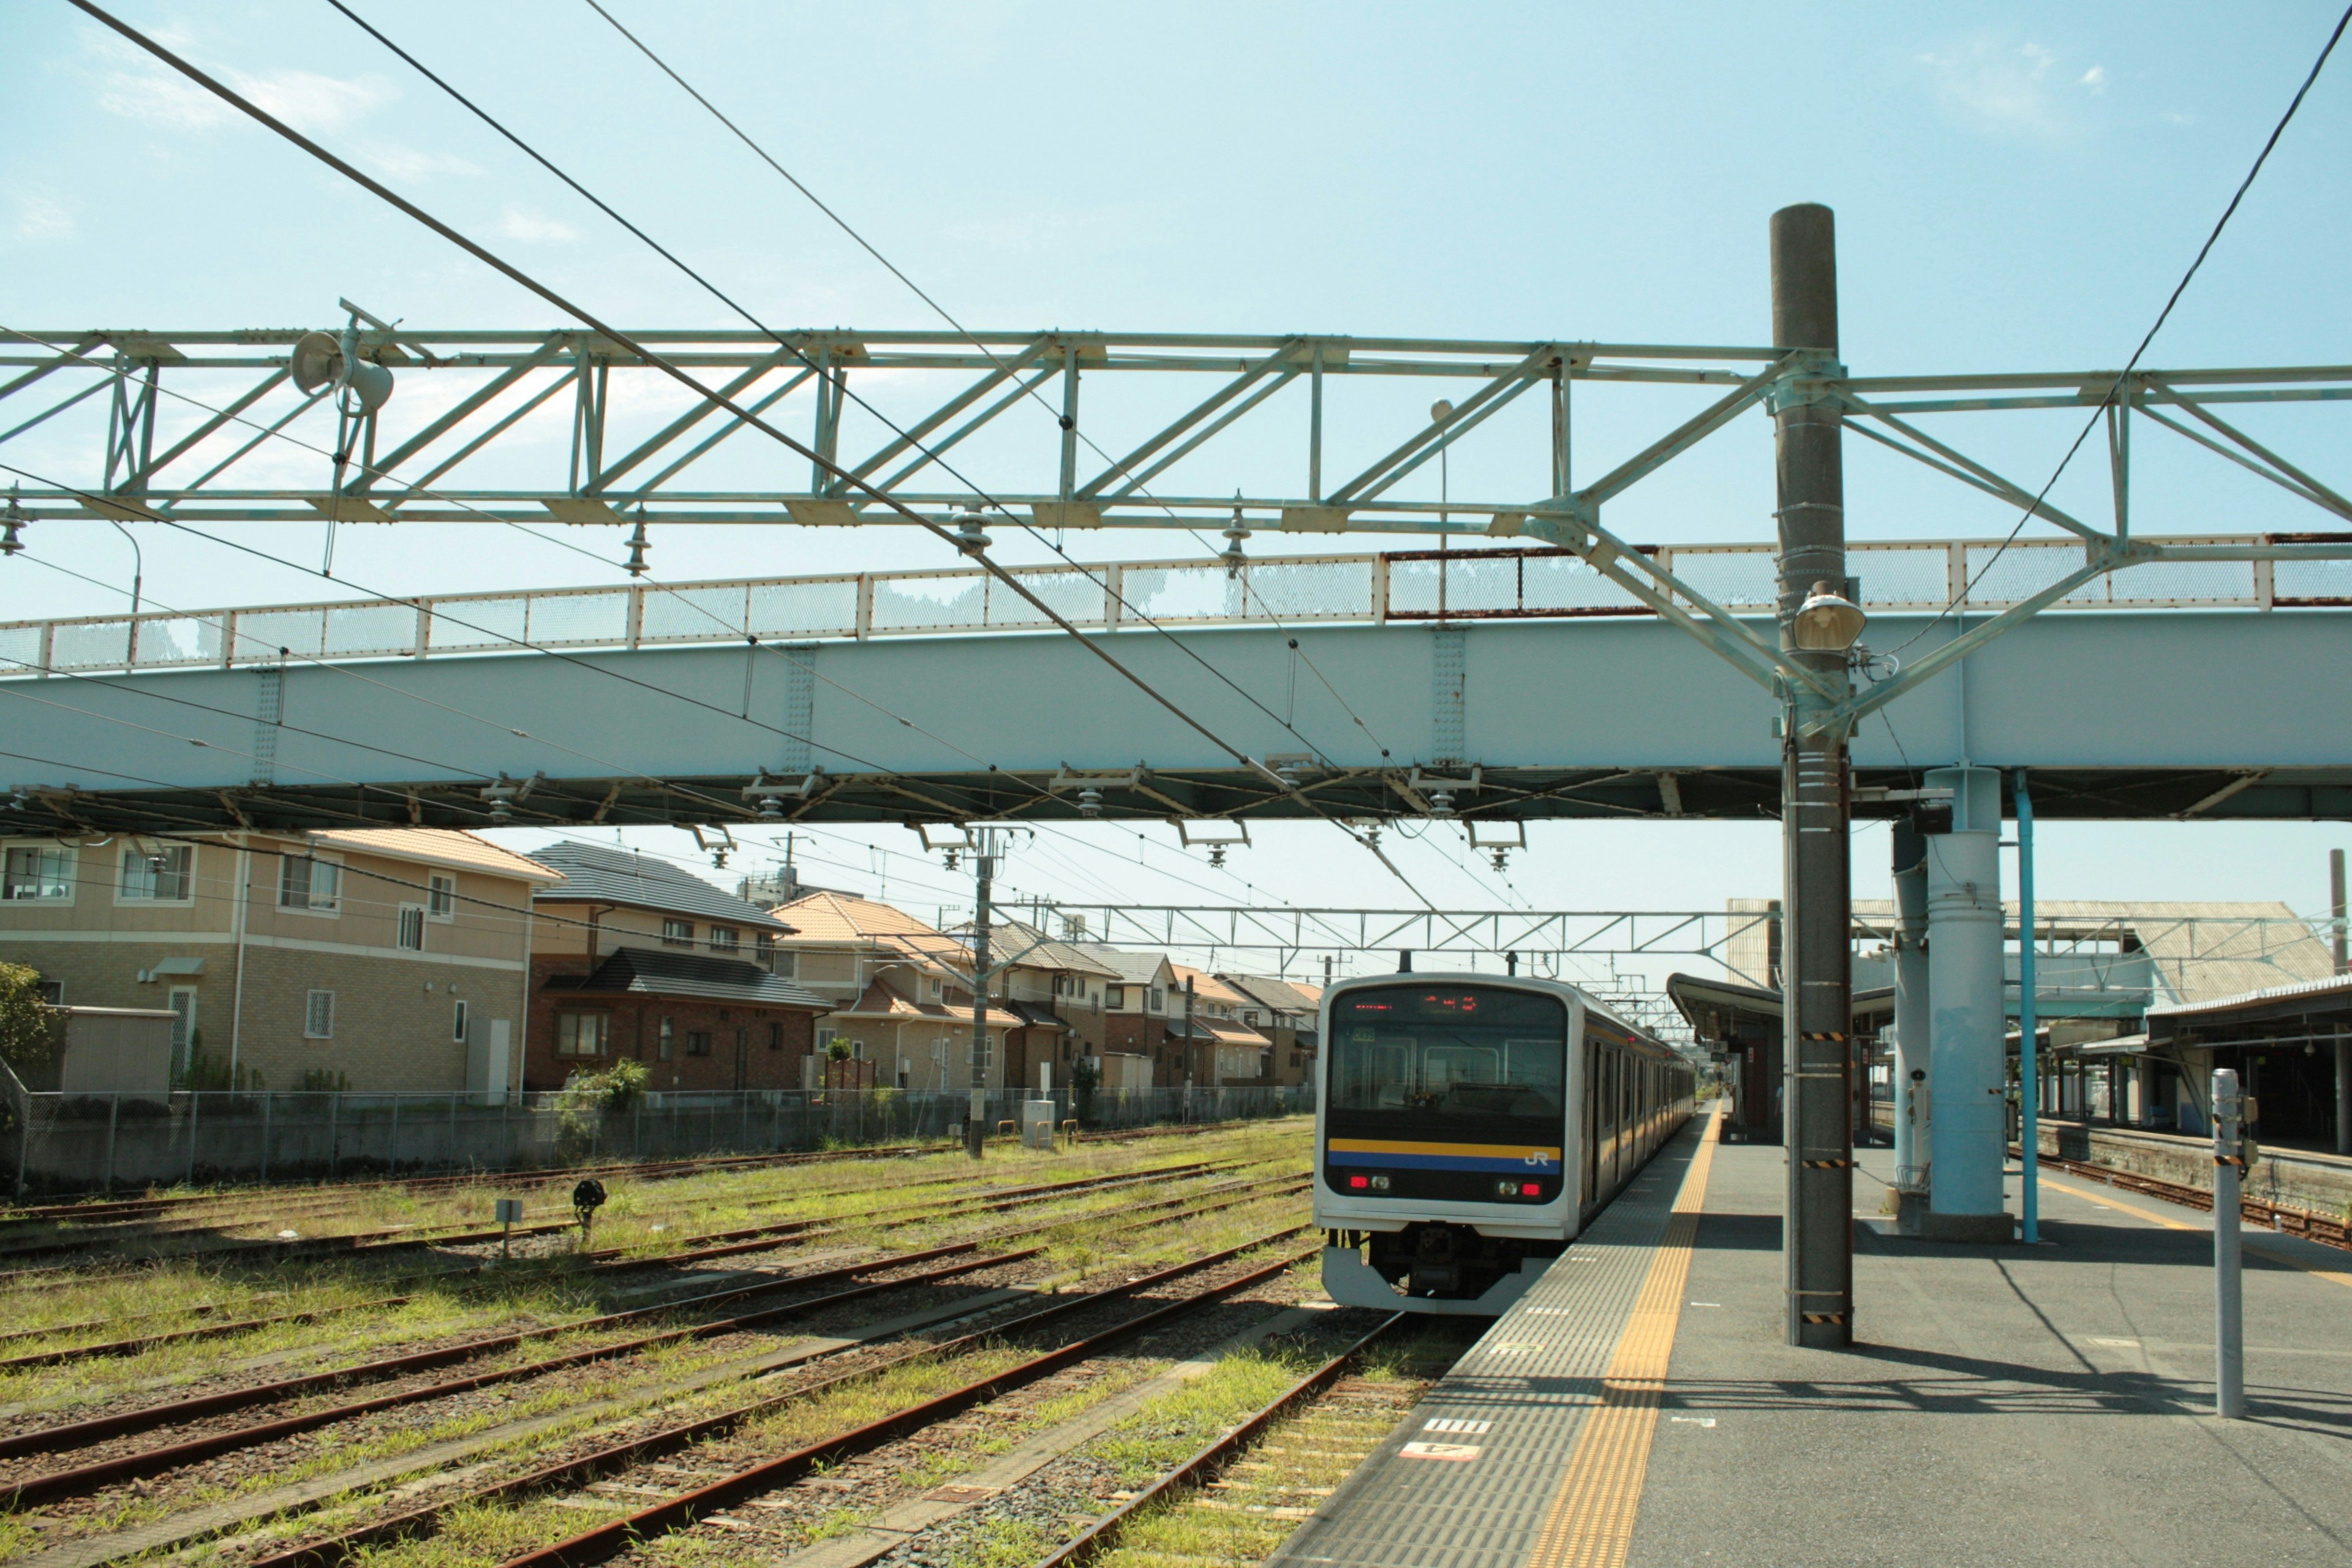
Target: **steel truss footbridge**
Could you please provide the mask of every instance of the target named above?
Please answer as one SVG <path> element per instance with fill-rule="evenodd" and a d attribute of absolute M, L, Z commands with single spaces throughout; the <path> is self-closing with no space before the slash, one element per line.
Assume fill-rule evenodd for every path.
<path fill-rule="evenodd" d="M 2352 815 L 2352 503 L 2308 468 L 2242 428 L 2248 408 L 2352 398 L 2352 366 L 1857 376 L 1822 350 L 1622 343 L 1078 332 L 693 331 L 446 331 L 370 325 L 354 312 L 346 344 L 394 376 L 398 395 L 370 412 L 295 377 L 302 331 L 15 331 L 0 363 L 0 458 L 21 464 L 30 432 L 83 437 L 103 463 L 20 482 L 10 509 L 26 536 L 120 520 L 208 532 L 221 523 L 542 523 L 934 524 L 1051 532 L 1217 524 L 1223 554 L 1100 563 L 958 568 L 212 609 L 173 608 L 0 626 L 13 828 L 89 831 L 215 827 L 1070 817 L 1750 816 L 1780 812 L 1783 700 L 1818 682 L 1779 646 L 1783 590 L 1774 545 L 1641 546 L 1602 525 L 1616 500 L 1738 419 L 1806 410 L 2023 513 L 2036 525 L 2024 538 L 1851 543 L 1845 562 L 1877 647 L 1906 650 L 1804 721 L 1852 735 L 1855 811 L 1906 811 L 1916 768 L 1965 758 L 2037 769 L 2050 816 Z M 2152 536 L 2133 529 L 2133 443 L 2181 441 L 2305 502 L 2314 532 Z M 2032 410 L 2102 410 L 2112 510 L 2095 526 L 1968 454 L 1954 426 Z M 1586 483 L 1570 483 L 1580 405 L 1655 388 L 1694 389 L 1705 405 Z M 1478 442 L 1495 449 L 1475 471 L 1528 473 L 1524 491 L 1405 499 L 1400 482 Z M 1081 439 L 1105 392 L 1178 411 L 1148 437 L 1103 448 Z M 1245 485 L 1267 444 L 1293 441 L 1296 490 Z M 785 459 L 753 423 L 795 412 L 813 460 Z M 948 472 L 993 439 L 987 459 L 1013 481 L 983 492 Z M 852 389 L 887 387 L 899 435 L 860 414 Z M 1443 548 L 1329 552 L 1400 534 L 1439 535 Z M 708 384 L 707 397 L 677 396 L 658 357 Z M 1268 535 L 1315 537 L 1317 554 L 1265 550 Z M 528 438 L 550 414 L 569 423 L 569 445 Z M 1069 645 L 1073 634 L 1116 655 L 1126 674 Z M 1496 418 L 1532 397 L 1546 417 Z M 1013 416 L 1044 399 L 1055 420 Z"/>

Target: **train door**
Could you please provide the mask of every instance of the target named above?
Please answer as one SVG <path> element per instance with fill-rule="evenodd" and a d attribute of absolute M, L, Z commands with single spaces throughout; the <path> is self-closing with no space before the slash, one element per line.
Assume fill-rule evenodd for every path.
<path fill-rule="evenodd" d="M 1600 1127 L 1597 1111 L 1600 1101 L 1600 1053 L 1594 1043 L 1587 1037 L 1581 1040 L 1581 1137 L 1582 1203 L 1587 1205 L 1597 1200 L 1599 1194 Z"/>

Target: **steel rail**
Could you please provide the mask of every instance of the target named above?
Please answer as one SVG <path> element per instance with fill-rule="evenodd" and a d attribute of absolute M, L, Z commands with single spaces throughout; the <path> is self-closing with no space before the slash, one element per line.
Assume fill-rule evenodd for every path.
<path fill-rule="evenodd" d="M 1287 1255 L 1217 1285 L 880 1419 L 770 1459 L 560 1542 L 509 1560 L 501 1568 L 589 1568 L 649 1535 L 686 1525 L 738 1500 L 789 1483 L 820 1466 L 871 1450 L 902 1435 L 1031 1383 L 1184 1314 L 1276 1277 L 1314 1253 L 1307 1251 Z M 1004 1337 L 1030 1324 L 1143 1289 L 1289 1238 L 1308 1227 L 1297 1226 L 1014 1320 L 951 1343 L 961 1345 Z"/>
<path fill-rule="evenodd" d="M 2241 1216 L 2281 1234 L 2298 1237 L 2326 1246 L 2352 1251 L 2352 1220 L 2246 1196 L 2241 1192 Z M 2214 1201 L 2210 1191 L 2097 1164 L 2046 1154 L 2038 1155 L 2039 1163 L 2102 1182 L 2106 1184 L 2210 1213 Z M 2008 1146 L 2013 1153 L 2019 1147 L 2013 1142 Z"/>
<path fill-rule="evenodd" d="M 1045 1249 L 1042 1245 L 1011 1251 L 981 1253 L 982 1246 L 1038 1235 L 1071 1222 L 1056 1220 L 919 1252 L 893 1256 L 630 1311 L 569 1327 L 590 1328 L 654 1316 L 684 1307 L 750 1298 L 953 1257 L 961 1260 L 914 1275 L 865 1282 L 830 1294 L 582 1350 L 525 1364 L 505 1367 L 170 1443 L 61 1470 L 40 1473 L 0 1490 L 7 1507 L 16 1508 L 82 1494 L 116 1481 L 139 1479 L 381 1411 L 442 1399 L 574 1366 L 635 1356 L 648 1351 L 745 1330 L 842 1303 L 1035 1258 Z M 380 1376 L 446 1363 L 445 1352 L 378 1362 L 352 1371 Z M 476 1346 L 504 1349 L 570 1331 L 561 1328 L 525 1331 Z M 285 1384 L 330 1385 L 352 1374 L 322 1374 Z M 1198 1210 L 1206 1213 L 1256 1200 L 1266 1194 L 1253 1194 Z M 1174 1215 L 1114 1230 L 1146 1228 L 1187 1215 Z M 208 1396 L 183 1405 L 219 1405 L 223 1396 Z M 196 1409 L 173 1419 L 215 1413 L 215 1409 Z"/>
<path fill-rule="evenodd" d="M 686 1250 L 651 1255 L 633 1254 L 619 1246 L 577 1254 L 578 1260 L 592 1267 L 635 1270 L 737 1256 L 831 1234 L 846 1227 L 844 1220 L 902 1215 L 885 1229 L 977 1209 L 997 1210 L 1067 1195 L 1083 1195 L 1120 1184 L 1215 1170 L 1229 1163 L 1203 1163 L 1003 1190 L 976 1197 L 954 1197 L 898 1205 L 852 1216 L 821 1216 L 680 1238 Z M 402 1306 L 415 1298 L 405 1294 L 360 1302 L 234 1321 L 93 1344 L 28 1352 L 0 1360 L 0 1373 L 100 1358 L 136 1354 L 169 1344 L 218 1338 L 283 1324 L 311 1322 L 329 1316 Z M 411 1279 L 460 1279 L 490 1267 L 484 1262 L 457 1268 L 429 1271 Z M 100 1320 L 52 1329 L 26 1331 L 26 1334 L 61 1334 L 122 1320 Z M 1148 1209 L 1183 1204 L 1202 1194 L 1194 1194 L 1143 1206 Z"/>
<path fill-rule="evenodd" d="M 1181 1264 L 1114 1287 L 1074 1296 L 1052 1305 L 870 1368 L 849 1373 L 571 1459 L 465 1494 L 245 1563 L 242 1568 L 337 1568 L 366 1548 L 433 1534 L 445 1513 L 459 1506 L 509 1500 L 564 1486 L 588 1483 L 642 1461 L 671 1454 L 706 1438 L 724 1436 L 744 1423 L 779 1408 L 918 1359 L 938 1357 L 982 1343 L 1089 1306 L 1094 1306 L 1297 1234 L 1298 1226 L 1223 1253 Z"/>
<path fill-rule="evenodd" d="M 151 1476 L 208 1458 L 382 1411 L 448 1397 L 572 1367 L 637 1355 L 652 1350 L 744 1330 L 910 1286 L 932 1284 L 961 1275 L 1037 1256 L 1045 1248 L 1037 1247 L 1013 1252 L 963 1257 L 958 1261 L 912 1275 L 856 1285 L 826 1295 L 576 1352 L 530 1363 L 506 1367 L 204 1436 L 68 1469 L 45 1473 L 16 1483 L 6 1492 L 6 1506 L 14 1509 L 83 1494 L 110 1483 Z M 751 1289 L 754 1294 L 902 1265 L 910 1259 L 899 1258 L 800 1277 Z M 962 1244 L 912 1258 L 975 1252 L 973 1244 Z"/>
<path fill-rule="evenodd" d="M 1339 1381 L 1372 1345 L 1405 1322 L 1409 1315 L 1400 1310 L 1301 1379 L 1223 1436 L 1207 1445 L 1037 1563 L 1033 1568 L 1080 1568 L 1117 1542 L 1118 1538 L 1146 1509 L 1212 1479 L 1293 1408 Z"/>

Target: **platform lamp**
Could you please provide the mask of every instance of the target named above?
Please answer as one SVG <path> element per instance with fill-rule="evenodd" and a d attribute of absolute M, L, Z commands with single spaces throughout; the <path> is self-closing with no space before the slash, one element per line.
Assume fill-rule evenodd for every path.
<path fill-rule="evenodd" d="M 1791 633 L 1796 647 L 1802 651 L 1841 653 L 1852 648 L 1861 637 L 1867 618 L 1864 611 L 1829 582 L 1817 582 L 1792 618 Z"/>

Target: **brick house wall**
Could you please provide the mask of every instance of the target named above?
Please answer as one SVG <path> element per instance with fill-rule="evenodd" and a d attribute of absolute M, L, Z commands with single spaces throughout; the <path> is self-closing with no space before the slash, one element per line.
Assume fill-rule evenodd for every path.
<path fill-rule="evenodd" d="M 546 980 L 559 974 L 583 974 L 587 967 L 582 955 L 541 955 L 533 960 L 531 1007 L 526 1038 L 523 1087 L 534 1090 L 559 1089 L 576 1071 L 598 1071 L 622 1058 L 640 1060 L 649 1069 L 649 1087 L 657 1090 L 731 1090 L 738 1088 L 738 1037 L 741 1035 L 742 1088 L 761 1089 L 800 1089 L 804 1082 L 803 1062 L 814 1052 L 815 1013 L 801 1009 L 717 1001 L 705 997 L 667 997 L 650 994 L 547 992 Z M 607 1014 L 607 1054 L 601 1058 L 556 1057 L 557 1015 L 571 1012 Z M 709 1054 L 692 1055 L 691 1037 L 698 1032 L 709 1036 Z M 670 1056 L 661 1056 L 660 1020 L 671 1020 Z"/>

